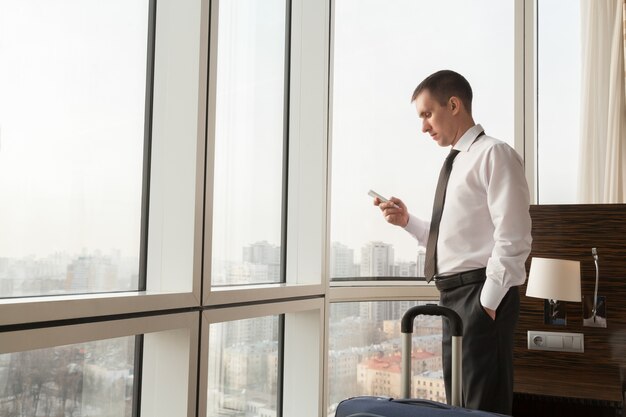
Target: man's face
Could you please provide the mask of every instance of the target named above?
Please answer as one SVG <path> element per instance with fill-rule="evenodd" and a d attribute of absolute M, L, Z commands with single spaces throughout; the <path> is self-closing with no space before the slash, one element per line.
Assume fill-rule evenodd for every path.
<path fill-rule="evenodd" d="M 455 123 L 452 112 L 453 111 L 450 101 L 443 106 L 432 96 L 428 90 L 426 90 L 419 94 L 415 101 L 418 117 L 422 118 L 422 131 L 429 134 L 437 143 L 440 147 L 446 147 L 454 144 L 457 138 L 455 136 L 456 132 Z"/>

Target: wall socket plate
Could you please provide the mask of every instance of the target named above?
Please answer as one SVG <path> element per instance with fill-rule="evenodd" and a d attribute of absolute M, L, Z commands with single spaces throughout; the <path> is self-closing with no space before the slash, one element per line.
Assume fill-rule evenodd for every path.
<path fill-rule="evenodd" d="M 550 332 L 528 330 L 528 350 L 542 350 L 566 352 L 584 353 L 584 334 L 580 333 Z"/>

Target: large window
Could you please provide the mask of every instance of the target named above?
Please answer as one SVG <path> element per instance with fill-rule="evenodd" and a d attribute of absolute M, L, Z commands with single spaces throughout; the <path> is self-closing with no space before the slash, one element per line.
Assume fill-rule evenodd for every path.
<path fill-rule="evenodd" d="M 79 2 L 1 2 L 0 7 L 0 62 L 0 142 L 0 223 L 0 297 L 7 297 L 129 290 L 138 289 L 143 173 L 144 135 L 149 22 L 149 0 L 100 2 L 90 0 Z"/>
<path fill-rule="evenodd" d="M 579 202 L 577 194 L 580 139 L 581 55 L 581 29 L 580 2 L 573 2 L 565 0 L 539 0 L 537 4 L 537 170 L 538 179 L 537 202 L 541 204 L 554 204 L 575 203 Z"/>
<path fill-rule="evenodd" d="M 421 125 L 410 99 L 414 89 L 423 78 L 440 69 L 455 69 L 467 78 L 474 90 L 473 116 L 476 122 L 482 124 L 488 134 L 514 144 L 514 1 L 495 0 L 474 2 L 460 0 L 426 1 L 337 0 L 335 4 L 332 67 L 332 138 L 331 225 L 331 278 L 384 277 L 423 277 L 424 248 L 419 248 L 408 234 L 387 224 L 367 193 L 370 188 L 384 195 L 400 197 L 414 215 L 430 219 L 437 177 L 447 150 L 439 148 L 421 130 Z"/>
<path fill-rule="evenodd" d="M 286 0 L 222 0 L 216 8 L 218 15 L 214 177 L 212 285 L 221 285 L 277 282 L 281 280 L 283 201 L 285 97 Z"/>

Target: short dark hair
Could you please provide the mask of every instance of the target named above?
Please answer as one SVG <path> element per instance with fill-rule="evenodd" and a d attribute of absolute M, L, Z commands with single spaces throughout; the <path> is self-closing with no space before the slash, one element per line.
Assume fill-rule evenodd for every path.
<path fill-rule="evenodd" d="M 411 102 L 414 102 L 423 91 L 428 91 L 442 106 L 446 105 L 447 101 L 453 96 L 459 97 L 467 111 L 471 114 L 471 108 L 473 95 L 471 87 L 469 83 L 463 76 L 456 72 L 449 70 L 441 70 L 430 75 L 421 82 L 416 88 L 412 95 Z"/>

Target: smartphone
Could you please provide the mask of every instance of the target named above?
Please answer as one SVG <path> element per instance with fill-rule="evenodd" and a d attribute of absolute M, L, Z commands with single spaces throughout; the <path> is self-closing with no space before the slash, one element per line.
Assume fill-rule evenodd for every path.
<path fill-rule="evenodd" d="M 374 198 L 378 198 L 381 202 L 385 203 L 391 201 L 376 192 L 372 190 L 369 190 L 368 195 Z M 399 206 L 395 203 L 393 203 L 396 208 L 399 208 Z"/>
<path fill-rule="evenodd" d="M 388 202 L 389 200 L 376 192 L 372 190 L 369 190 L 368 195 L 372 197 L 373 198 L 377 198 L 382 202 Z"/>

